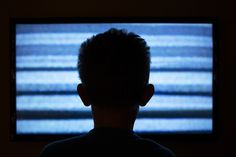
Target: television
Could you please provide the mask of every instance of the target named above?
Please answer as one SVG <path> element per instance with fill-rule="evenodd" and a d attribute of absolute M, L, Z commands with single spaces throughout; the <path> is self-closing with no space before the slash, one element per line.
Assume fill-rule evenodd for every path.
<path fill-rule="evenodd" d="M 11 19 L 11 113 L 11 128 L 13 139 L 38 139 L 64 137 L 68 137 L 82 134 L 87 132 L 93 128 L 93 122 L 89 107 L 85 107 L 82 103 L 76 91 L 77 85 L 80 81 L 76 65 L 78 56 L 78 51 L 81 43 L 92 36 L 105 31 L 111 28 L 126 29 L 127 31 L 136 33 L 145 39 L 150 48 L 151 58 L 150 81 L 155 87 L 155 93 L 146 107 L 141 107 L 134 126 L 134 131 L 139 134 L 144 135 L 149 135 L 161 137 L 166 136 L 204 136 L 213 135 L 216 129 L 215 124 L 216 96 L 216 36 L 216 24 L 214 19 L 188 18 L 141 18 L 51 18 L 43 19 L 39 18 L 31 19 Z"/>

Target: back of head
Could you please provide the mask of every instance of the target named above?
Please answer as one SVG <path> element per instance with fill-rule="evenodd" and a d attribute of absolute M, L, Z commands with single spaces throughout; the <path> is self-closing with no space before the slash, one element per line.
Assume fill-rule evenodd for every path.
<path fill-rule="evenodd" d="M 79 74 L 83 85 L 86 87 L 88 95 L 92 105 L 111 105 L 115 106 L 134 105 L 138 102 L 141 96 L 146 85 L 148 84 L 150 68 L 150 55 L 149 48 L 146 43 L 144 39 L 137 35 L 131 32 L 127 32 L 126 30 L 119 30 L 113 28 L 105 32 L 94 36 L 82 43 L 79 54 L 78 64 Z"/>

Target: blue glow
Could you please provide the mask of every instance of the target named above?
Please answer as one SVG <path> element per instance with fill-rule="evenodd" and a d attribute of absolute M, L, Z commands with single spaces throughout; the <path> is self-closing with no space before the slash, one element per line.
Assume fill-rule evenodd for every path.
<path fill-rule="evenodd" d="M 80 82 L 79 81 L 78 74 L 76 71 L 59 71 L 61 72 L 55 71 L 19 71 L 21 72 L 17 72 L 17 84 L 50 84 L 48 83 L 55 84 L 76 83 Z M 154 83 L 165 84 L 209 84 L 210 86 L 212 77 L 210 72 L 152 72 L 150 75 L 150 82 Z M 191 79 L 188 78 L 191 77 Z"/>
<path fill-rule="evenodd" d="M 38 95 L 34 96 L 31 96 L 29 100 L 29 96 L 18 96 L 17 99 L 17 110 L 20 111 L 46 111 L 44 112 L 51 111 L 82 111 L 80 110 L 90 111 L 90 108 L 83 105 L 80 99 L 77 95 L 52 95 L 54 96 L 48 95 L 50 96 L 44 95 Z M 202 96 L 179 96 L 159 95 L 154 95 L 146 107 L 142 107 L 139 109 L 144 111 L 149 110 L 149 111 L 156 110 L 162 111 L 167 110 L 167 111 L 186 110 L 211 110 L 212 108 L 212 100 L 210 97 Z"/>
<path fill-rule="evenodd" d="M 36 56 L 18 56 L 17 59 L 17 67 L 22 68 L 72 68 L 76 69 L 77 56 L 75 55 L 65 55 L 67 56 L 59 55 L 57 56 L 53 55 L 49 55 L 45 56 L 41 55 L 41 56 L 34 57 Z M 156 68 L 173 68 L 177 69 L 186 68 L 194 68 L 211 69 L 212 67 L 212 62 L 211 58 L 201 57 L 194 57 L 196 58 L 188 57 L 184 57 L 178 56 L 180 57 L 152 57 L 151 69 Z"/>
<path fill-rule="evenodd" d="M 25 134 L 29 133 L 38 134 L 47 133 L 51 134 L 72 133 L 81 133 L 86 132 L 93 128 L 93 123 L 92 119 L 85 119 L 79 120 L 75 119 L 71 119 L 69 120 L 18 120 L 17 123 L 17 133 L 20 134 Z M 212 120 L 210 119 L 190 119 L 192 118 L 186 119 L 158 119 L 154 118 L 150 119 L 145 118 L 147 119 L 137 119 L 136 121 L 134 130 L 138 132 L 179 132 L 196 131 L 203 132 L 212 130 Z"/>
<path fill-rule="evenodd" d="M 33 34 L 20 34 L 16 36 L 16 45 L 67 45 L 78 45 L 94 34 L 90 33 L 40 33 L 35 33 Z M 179 47 L 184 46 L 188 46 L 186 47 L 193 46 L 212 47 L 212 38 L 210 37 L 195 36 L 175 35 L 167 35 L 157 36 L 145 35 L 141 35 L 149 44 L 149 46 L 155 46 L 164 47 L 164 46 L 168 47 L 175 46 Z"/>
<path fill-rule="evenodd" d="M 80 82 L 76 67 L 78 51 L 81 43 L 89 37 L 97 33 L 103 32 L 112 27 L 123 28 L 138 34 L 146 40 L 151 49 L 151 64 L 150 83 L 153 83 L 155 87 L 155 94 L 146 107 L 139 109 L 142 116 L 137 119 L 134 128 L 138 132 L 176 133 L 183 132 L 187 133 L 196 132 L 206 132 L 210 133 L 212 130 L 212 111 L 213 107 L 212 96 L 213 43 L 212 34 L 212 24 L 170 23 L 153 23 L 147 24 L 134 23 L 130 24 L 17 24 L 16 29 L 16 86 L 17 134 L 59 134 L 81 133 L 86 132 L 93 128 L 93 121 L 89 117 L 73 118 L 74 112 L 83 113 L 91 112 L 89 107 L 84 107 L 80 99 L 76 94 L 76 87 Z M 55 114 L 55 112 L 59 112 L 53 118 L 47 115 Z M 159 115 L 160 114 L 169 118 L 164 118 Z M 56 116 L 67 116 L 67 118 L 59 117 Z M 45 115 L 43 119 L 38 116 Z"/>

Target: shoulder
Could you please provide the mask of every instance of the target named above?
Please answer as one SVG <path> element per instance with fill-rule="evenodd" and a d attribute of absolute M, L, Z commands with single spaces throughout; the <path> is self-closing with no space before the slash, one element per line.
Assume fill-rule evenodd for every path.
<path fill-rule="evenodd" d="M 145 152 L 149 152 L 150 156 L 155 155 L 153 156 L 168 157 L 175 157 L 175 154 L 168 148 L 152 140 L 143 138 L 139 138 L 136 142 L 138 146 L 138 148 L 142 149 Z"/>
<path fill-rule="evenodd" d="M 69 154 L 67 153 L 72 153 L 75 151 L 72 151 L 77 149 L 75 148 L 81 145 L 82 147 L 87 140 L 88 142 L 86 134 L 81 136 L 79 136 L 70 138 L 63 140 L 56 141 L 48 144 L 44 147 L 40 154 L 40 157 L 55 157 L 66 156 Z"/>
<path fill-rule="evenodd" d="M 148 156 L 171 157 L 175 157 L 174 153 L 172 153 L 172 151 L 156 142 L 149 139 L 145 139 L 138 136 L 132 136 L 132 138 L 115 140 L 117 139 L 112 139 L 108 140 L 108 142 L 102 138 L 97 138 L 97 136 L 93 136 L 93 134 L 84 134 L 86 135 L 71 138 L 64 140 L 57 141 L 46 145 L 40 155 L 40 157 L 58 157 L 69 156 L 73 157 L 74 156 L 78 156 L 82 154 L 86 154 L 87 156 L 91 156 L 95 151 L 98 155 L 99 153 L 104 154 L 104 152 L 108 153 L 115 153 L 113 152 L 120 153 L 124 152 L 123 153 L 132 155 L 136 155 L 136 153 L 139 157 L 142 153 L 144 156 Z"/>

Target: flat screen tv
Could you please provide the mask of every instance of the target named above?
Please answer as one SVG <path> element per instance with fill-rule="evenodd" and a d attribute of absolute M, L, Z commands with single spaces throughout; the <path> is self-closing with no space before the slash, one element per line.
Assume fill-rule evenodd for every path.
<path fill-rule="evenodd" d="M 15 139 L 20 138 L 27 138 L 38 139 L 36 138 L 65 137 L 79 135 L 87 132 L 93 128 L 93 123 L 90 108 L 83 105 L 76 91 L 77 85 L 80 81 L 76 67 L 78 52 L 81 42 L 94 35 L 105 31 L 111 28 L 125 29 L 138 34 L 145 39 L 150 48 L 151 56 L 151 62 L 150 83 L 154 84 L 156 92 L 146 107 L 141 108 L 134 126 L 134 130 L 139 134 L 157 136 L 183 136 L 212 135 L 215 130 L 215 110 L 216 106 L 215 102 L 216 74 L 215 70 L 216 52 L 215 23 L 213 19 L 141 18 L 75 18 L 39 19 L 12 19 L 11 26 L 11 86 L 12 91 L 11 98 L 12 134 Z"/>

